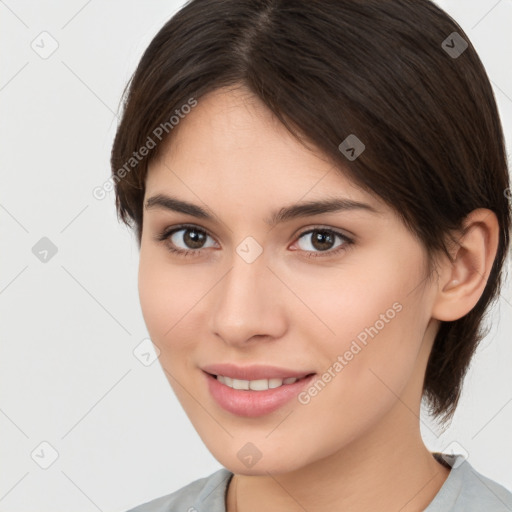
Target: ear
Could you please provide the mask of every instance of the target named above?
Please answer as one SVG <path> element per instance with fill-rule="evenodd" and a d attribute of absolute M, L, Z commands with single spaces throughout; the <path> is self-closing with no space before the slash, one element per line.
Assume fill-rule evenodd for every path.
<path fill-rule="evenodd" d="M 496 215 L 489 209 L 480 208 L 473 211 L 464 219 L 462 228 L 455 236 L 457 241 L 450 251 L 453 261 L 450 261 L 445 257 L 438 267 L 438 288 L 432 312 L 432 317 L 442 321 L 454 321 L 469 313 L 479 300 L 485 288 L 496 255 L 499 239 L 499 225 Z"/>

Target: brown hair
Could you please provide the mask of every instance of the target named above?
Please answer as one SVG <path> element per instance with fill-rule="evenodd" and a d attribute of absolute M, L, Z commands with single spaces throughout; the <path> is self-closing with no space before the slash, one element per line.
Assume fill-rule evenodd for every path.
<path fill-rule="evenodd" d="M 459 228 L 465 216 L 478 207 L 494 210 L 500 227 L 498 252 L 483 294 L 473 309 L 458 321 L 442 322 L 427 365 L 423 392 L 433 414 L 446 420 L 452 416 L 460 395 L 463 379 L 478 342 L 487 334 L 481 325 L 487 307 L 498 298 L 502 279 L 502 270 L 509 246 L 511 210 L 507 196 L 510 189 L 503 133 L 492 89 L 479 56 L 461 27 L 430 0 L 192 0 L 185 4 L 152 39 L 125 91 L 122 117 L 113 144 L 111 162 L 119 218 L 136 229 L 139 248 L 142 234 L 143 202 L 148 163 L 171 136 L 175 121 L 188 111 L 184 107 L 212 90 L 227 86 L 244 85 L 260 98 L 285 126 L 302 142 L 309 141 L 337 164 L 355 182 L 388 203 L 429 252 L 429 269 L 436 253 L 447 253 L 446 237 Z M 352 161 L 338 147 L 352 133 L 366 145 L 361 155 Z"/>

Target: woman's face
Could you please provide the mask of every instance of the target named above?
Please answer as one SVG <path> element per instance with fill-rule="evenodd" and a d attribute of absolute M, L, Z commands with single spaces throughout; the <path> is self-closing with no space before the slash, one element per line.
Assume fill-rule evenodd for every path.
<path fill-rule="evenodd" d="M 152 341 L 160 350 L 160 362 L 178 398 L 201 438 L 218 461 L 233 472 L 248 474 L 289 472 L 336 453 L 365 455 L 364 449 L 418 427 L 417 413 L 423 377 L 437 322 L 430 319 L 435 289 L 425 278 L 426 252 L 384 202 L 358 188 L 328 162 L 299 143 L 258 100 L 244 90 L 219 90 L 202 98 L 179 123 L 159 159 L 152 162 L 147 175 L 138 285 L 143 315 Z M 296 209 L 279 216 L 294 205 L 335 200 L 351 202 L 348 207 L 319 212 L 313 208 Z M 171 209 L 172 203 L 151 199 L 166 196 L 204 210 L 208 217 Z M 257 388 L 236 390 L 208 374 L 238 378 L 234 386 Z M 277 379 L 288 376 L 307 377 L 292 384 Z M 228 362 L 240 370 L 214 367 Z M 163 232 L 168 235 L 165 240 L 157 240 Z"/>

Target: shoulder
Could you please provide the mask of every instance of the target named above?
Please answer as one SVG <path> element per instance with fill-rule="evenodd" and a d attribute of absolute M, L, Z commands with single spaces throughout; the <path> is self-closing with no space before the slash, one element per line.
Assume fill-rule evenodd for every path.
<path fill-rule="evenodd" d="M 512 493 L 501 485 L 478 472 L 466 461 L 460 466 L 464 471 L 464 475 L 463 492 L 459 498 L 461 510 L 469 511 L 478 510 L 512 512 Z"/>
<path fill-rule="evenodd" d="M 185 512 L 200 512 L 204 511 L 213 512 L 225 512 L 225 493 L 229 480 L 233 474 L 226 469 L 223 467 L 210 475 L 199 479 L 192 482 L 172 493 L 155 499 L 131 509 L 126 512 L 172 512 L 176 511 Z"/>
<path fill-rule="evenodd" d="M 425 512 L 449 511 L 454 512 L 479 512 L 483 510 L 487 512 L 512 512 L 512 493 L 501 485 L 480 473 L 461 455 L 444 455 L 445 460 L 449 461 L 452 468 L 449 476 L 440 490 Z"/>

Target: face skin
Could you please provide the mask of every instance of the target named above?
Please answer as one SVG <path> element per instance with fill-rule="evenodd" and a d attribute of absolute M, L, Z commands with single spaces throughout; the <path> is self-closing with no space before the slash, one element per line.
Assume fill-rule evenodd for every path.
<path fill-rule="evenodd" d="M 426 363 L 439 322 L 432 317 L 439 286 L 425 278 L 426 252 L 386 204 L 354 185 L 325 158 L 300 144 L 248 90 L 220 90 L 203 97 L 174 131 L 160 158 L 150 162 L 144 201 L 163 193 L 207 209 L 215 217 L 211 221 L 157 207 L 145 209 L 140 253 L 139 288 L 142 311 L 151 338 L 161 352 L 159 360 L 176 395 L 204 443 L 221 464 L 236 474 L 238 512 L 262 510 L 378 509 L 404 512 L 426 508 L 446 479 L 448 470 L 435 461 L 420 439 L 419 406 Z M 306 405 L 294 399 L 272 413 L 254 418 L 237 416 L 221 408 L 210 395 L 201 367 L 211 363 L 268 364 L 323 375 L 340 357 L 345 361 L 342 369 Z M 275 211 L 295 203 L 338 197 L 366 203 L 377 210 L 355 209 L 290 219 L 271 228 L 264 221 Z M 171 236 L 177 248 L 197 252 L 187 257 L 169 252 L 170 241 L 156 241 L 158 233 L 183 223 L 192 224 L 207 235 L 202 244 L 191 245 L 187 229 Z M 331 243 L 315 244 L 312 234 L 301 235 L 314 227 L 337 231 L 354 241 L 350 245 L 336 236 Z M 263 251 L 251 264 L 238 255 L 237 247 L 248 237 L 255 239 Z M 248 468 L 236 455 L 250 441 L 262 455 L 258 463 Z M 352 343 L 370 325 L 378 331 L 357 349 Z M 235 509 L 234 484 L 229 485 L 228 511 Z M 348 361 L 344 354 L 352 348 L 358 352 Z"/>

